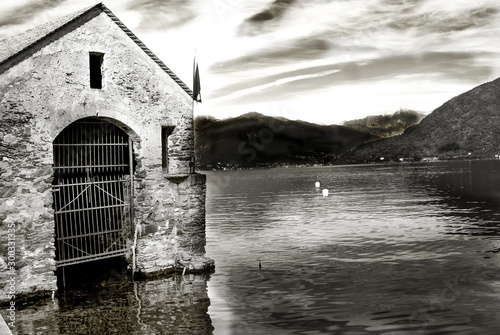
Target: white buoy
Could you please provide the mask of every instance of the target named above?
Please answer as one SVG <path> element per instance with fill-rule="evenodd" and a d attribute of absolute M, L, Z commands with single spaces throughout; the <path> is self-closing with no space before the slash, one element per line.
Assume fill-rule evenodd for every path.
<path fill-rule="evenodd" d="M 315 187 L 318 188 L 320 187 L 320 182 L 318 181 L 315 182 Z"/>
<path fill-rule="evenodd" d="M 323 189 L 322 193 L 323 195 L 323 197 L 328 197 L 328 189 Z"/>

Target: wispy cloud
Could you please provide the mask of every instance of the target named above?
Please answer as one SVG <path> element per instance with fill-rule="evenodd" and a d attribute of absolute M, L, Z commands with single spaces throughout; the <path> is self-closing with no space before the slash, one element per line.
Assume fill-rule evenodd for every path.
<path fill-rule="evenodd" d="M 278 88 L 289 83 L 323 77 L 341 71 L 337 69 L 330 69 L 320 72 L 305 74 L 300 74 L 291 76 L 287 76 L 282 78 L 277 78 L 267 83 L 253 86 L 235 91 L 232 89 L 230 94 L 226 96 L 223 96 L 218 99 L 217 98 L 212 102 L 222 101 L 226 100 L 240 97 L 266 90 L 267 91 L 270 89 Z"/>
<path fill-rule="evenodd" d="M 415 6 L 411 8 L 406 6 L 400 7 L 400 15 L 394 15 L 395 13 L 388 7 L 384 9 L 374 9 L 372 14 L 380 19 L 378 23 L 390 29 L 401 31 L 417 30 L 420 34 L 439 33 L 451 33 L 473 29 L 477 29 L 490 24 L 497 18 L 500 11 L 499 5 L 490 5 L 486 7 L 481 7 L 465 8 L 453 11 L 436 9 L 431 11 L 427 10 L 421 6 Z"/>
<path fill-rule="evenodd" d="M 210 70 L 219 73 L 228 73 L 245 69 L 260 68 L 283 64 L 283 62 L 291 62 L 295 61 L 316 59 L 324 53 L 328 52 L 332 47 L 331 42 L 318 36 L 314 36 L 309 38 L 301 38 L 294 40 L 288 40 L 281 43 L 276 43 L 264 45 L 261 49 L 255 50 L 246 55 L 224 61 L 218 62 L 211 65 Z"/>
<path fill-rule="evenodd" d="M 40 12 L 45 10 L 54 8 L 67 1 L 65 0 L 41 0 L 39 1 L 15 1 L 16 6 L 14 7 L 11 6 L 7 7 L 0 17 L 0 27 L 3 26 L 19 25 L 29 21 L 40 14 Z M 0 9 L 4 6 L 0 5 Z"/>
<path fill-rule="evenodd" d="M 339 86 L 359 82 L 372 82 L 384 86 L 384 82 L 398 78 L 421 76 L 431 77 L 437 81 L 457 80 L 469 83 L 475 81 L 480 82 L 486 80 L 491 73 L 490 65 L 475 64 L 475 59 L 485 55 L 481 53 L 453 52 L 428 52 L 412 55 L 396 55 L 363 62 L 350 62 L 305 68 L 237 83 L 218 89 L 211 97 L 214 103 L 235 99 L 242 103 L 250 103 L 254 101 L 275 101 L 277 97 L 281 97 L 293 95 L 298 95 L 317 90 L 324 90 L 329 88 L 333 92 Z M 325 96 L 326 101 L 329 96 Z"/>
<path fill-rule="evenodd" d="M 181 26 L 194 19 L 198 14 L 194 9 L 192 5 L 192 1 L 182 0 L 139 0 L 135 1 L 131 1 L 126 9 L 136 12 L 141 17 L 137 28 L 146 31 L 155 31 L 162 30 L 177 29 Z"/>
<path fill-rule="evenodd" d="M 268 8 L 261 12 L 250 17 L 247 21 L 251 22 L 256 23 L 267 21 L 274 20 L 279 18 L 286 12 L 290 5 L 294 4 L 297 0 L 275 0 Z"/>
<path fill-rule="evenodd" d="M 246 19 L 239 27 L 239 33 L 245 35 L 253 35 L 259 33 L 268 29 L 269 24 L 277 21 L 282 18 L 292 5 L 296 4 L 296 0 L 276 0 L 267 6 L 268 7 Z"/>

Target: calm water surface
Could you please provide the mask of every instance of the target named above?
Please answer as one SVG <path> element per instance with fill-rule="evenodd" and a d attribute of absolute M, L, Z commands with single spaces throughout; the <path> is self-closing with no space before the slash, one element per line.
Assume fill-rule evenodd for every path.
<path fill-rule="evenodd" d="M 467 161 L 416 164 L 291 168 L 260 170 L 208 172 L 207 225 L 207 254 L 216 260 L 216 272 L 210 276 L 181 276 L 146 282 L 132 282 L 116 271 L 105 281 L 61 299 L 43 301 L 18 311 L 19 334 L 233 334 L 499 334 L 500 320 L 500 161 Z M 322 197 L 322 188 L 329 189 L 329 197 Z M 315 188 L 315 181 L 322 183 L 320 189 Z"/>
<path fill-rule="evenodd" d="M 209 173 L 207 213 L 208 254 L 216 259 L 216 272 L 207 284 L 211 302 L 209 312 L 216 334 L 497 334 L 500 330 L 500 277 L 498 252 L 500 245 L 500 161 L 482 162 L 467 161 L 448 163 L 329 167 L 217 172 Z M 322 188 L 329 189 L 329 197 L 322 197 Z M 321 189 L 315 189 L 315 180 L 321 183 Z"/>

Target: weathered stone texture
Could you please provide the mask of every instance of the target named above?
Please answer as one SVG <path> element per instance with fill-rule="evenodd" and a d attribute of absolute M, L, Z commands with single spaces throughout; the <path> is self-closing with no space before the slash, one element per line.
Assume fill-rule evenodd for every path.
<path fill-rule="evenodd" d="M 147 274 L 153 274 L 164 271 L 183 270 L 200 271 L 209 266 L 213 266 L 213 262 L 205 257 L 205 199 L 206 189 L 205 185 L 206 179 L 205 175 L 193 174 L 183 177 L 166 177 L 163 184 L 145 186 L 145 189 L 155 189 L 149 193 L 149 198 L 148 204 L 153 204 L 152 209 L 141 223 L 140 233 L 141 237 L 138 241 L 138 267 L 141 272 Z M 142 208 L 142 212 L 146 213 L 146 209 Z"/>
<path fill-rule="evenodd" d="M 174 80 L 113 22 L 107 14 L 95 7 L 84 16 L 0 67 L 0 240 L 0 266 L 5 264 L 7 224 L 12 223 L 16 226 L 17 283 L 19 292 L 26 293 L 42 290 L 53 291 L 56 287 L 55 268 L 54 225 L 51 187 L 53 171 L 52 143 L 58 134 L 71 123 L 86 117 L 98 117 L 113 123 L 125 131 L 134 142 L 135 174 L 135 222 L 141 226 L 137 252 L 137 267 L 145 272 L 160 271 L 177 262 L 183 264 L 196 257 L 206 264 L 211 262 L 204 258 L 204 221 L 205 179 L 200 175 L 190 175 L 190 160 L 194 153 L 191 98 Z M 166 178 L 162 170 L 162 153 L 161 126 L 175 126 L 169 138 L 169 174 L 185 176 L 185 180 L 177 184 Z M 89 83 L 89 52 L 103 53 L 103 89 L 91 89 Z M 4 287 L 7 273 L 3 270 L 0 274 L 0 288 Z M 134 242 L 130 235 L 130 246 Z"/>

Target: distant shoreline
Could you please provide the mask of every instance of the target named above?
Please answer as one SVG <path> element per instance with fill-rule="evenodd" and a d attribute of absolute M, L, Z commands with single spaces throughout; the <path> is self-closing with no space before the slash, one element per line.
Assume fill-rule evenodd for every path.
<path fill-rule="evenodd" d="M 350 165 L 355 166 L 387 165 L 407 164 L 430 163 L 457 161 L 495 161 L 500 160 L 499 158 L 491 157 L 473 157 L 466 155 L 468 156 L 441 157 L 443 158 L 435 157 L 438 159 L 432 160 L 425 160 L 423 159 L 418 161 L 412 160 L 405 160 L 401 161 L 391 160 L 375 161 L 371 162 L 345 163 L 319 164 L 315 163 L 307 164 L 274 164 L 254 166 L 249 167 L 241 166 L 232 166 L 215 168 L 203 169 L 197 168 L 197 171 L 203 172 L 210 171 L 227 171 L 250 170 L 264 169 L 283 168 L 319 167 L 348 166 Z"/>

